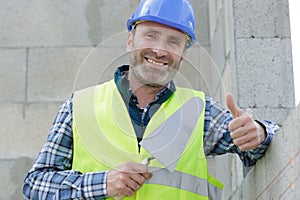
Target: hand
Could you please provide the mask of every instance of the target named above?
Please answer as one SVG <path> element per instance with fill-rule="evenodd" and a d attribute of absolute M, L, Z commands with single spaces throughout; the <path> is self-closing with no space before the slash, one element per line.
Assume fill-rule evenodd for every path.
<path fill-rule="evenodd" d="M 238 107 L 234 102 L 234 98 L 233 98 L 232 94 L 227 94 L 226 99 L 227 106 L 231 112 L 233 116 L 234 119 L 230 122 L 228 126 L 231 132 L 231 136 L 235 145 L 239 147 L 241 151 L 244 151 L 254 149 L 257 147 L 265 140 L 266 136 L 265 130 L 260 124 L 253 120 L 251 116 Z"/>
<path fill-rule="evenodd" d="M 143 185 L 144 181 L 152 177 L 152 173 L 148 171 L 147 170 L 147 166 L 143 165 L 139 163 L 128 162 L 123 164 L 116 169 L 111 170 L 108 172 L 106 184 L 107 193 L 110 197 L 114 197 L 116 199 L 122 199 L 123 196 L 131 196 Z"/>

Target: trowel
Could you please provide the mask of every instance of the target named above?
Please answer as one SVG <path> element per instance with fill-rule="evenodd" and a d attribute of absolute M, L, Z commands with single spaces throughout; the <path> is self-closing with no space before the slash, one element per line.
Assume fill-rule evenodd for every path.
<path fill-rule="evenodd" d="M 179 159 L 183 152 L 185 148 L 188 141 L 189 140 L 203 110 L 204 102 L 198 97 L 193 97 L 185 103 L 173 114 L 163 123 L 152 132 L 145 138 L 139 144 L 150 153 L 154 157 L 147 158 L 146 162 L 149 164 L 150 160 L 154 158 L 158 160 L 162 164 L 171 172 L 173 172 Z"/>

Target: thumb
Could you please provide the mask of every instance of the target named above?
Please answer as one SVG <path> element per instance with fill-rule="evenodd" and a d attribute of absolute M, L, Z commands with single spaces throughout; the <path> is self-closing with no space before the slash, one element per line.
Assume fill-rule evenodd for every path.
<path fill-rule="evenodd" d="M 243 110 L 241 109 L 235 104 L 233 95 L 230 93 L 229 92 L 226 96 L 226 100 L 227 106 L 231 113 L 232 113 L 234 119 L 235 118 L 241 116 L 243 114 Z"/>

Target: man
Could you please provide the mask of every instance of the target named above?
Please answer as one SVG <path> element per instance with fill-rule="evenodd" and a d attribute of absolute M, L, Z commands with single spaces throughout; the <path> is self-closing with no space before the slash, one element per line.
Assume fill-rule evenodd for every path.
<path fill-rule="evenodd" d="M 32 168 L 25 179 L 23 192 L 26 199 L 99 199 L 103 198 L 132 199 L 219 199 L 222 185 L 208 174 L 205 156 L 229 153 L 238 153 L 245 166 L 251 166 L 262 156 L 279 127 L 267 121 L 256 121 L 235 105 L 232 95 L 228 94 L 226 100 L 230 112 L 202 92 L 189 89 L 176 87 L 172 81 L 188 49 L 196 39 L 194 31 L 194 16 L 191 4 L 186 0 L 142 0 L 137 9 L 127 23 L 128 30 L 127 49 L 130 54 L 130 66 L 124 65 L 117 69 L 114 80 L 94 87 L 75 92 L 73 96 L 62 105 L 53 124 L 47 141 Z M 172 151 L 164 158 L 156 152 L 166 153 L 170 147 Z M 149 144 L 157 147 L 157 152 L 149 151 Z M 150 143 L 152 138 L 158 137 L 160 141 Z M 178 129 L 167 126 L 169 122 Z M 177 147 L 171 142 L 176 140 Z M 179 118 L 173 119 L 179 113 Z M 162 133 L 163 129 L 169 131 Z M 180 154 L 176 155 L 178 148 Z M 163 133 L 166 137 L 161 138 Z"/>

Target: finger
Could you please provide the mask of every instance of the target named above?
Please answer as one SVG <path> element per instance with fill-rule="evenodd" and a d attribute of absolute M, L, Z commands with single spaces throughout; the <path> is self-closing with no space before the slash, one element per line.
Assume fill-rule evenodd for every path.
<path fill-rule="evenodd" d="M 142 174 L 138 173 L 132 173 L 131 175 L 130 173 L 130 178 L 138 184 L 141 185 L 145 182 L 146 179 L 145 178 Z"/>
<path fill-rule="evenodd" d="M 234 130 L 232 130 L 230 134 L 231 138 L 235 141 L 236 139 L 241 138 L 244 134 L 245 136 L 245 128 L 243 127 L 239 127 L 241 128 L 238 128 Z"/>
<path fill-rule="evenodd" d="M 233 95 L 230 93 L 229 92 L 226 96 L 226 101 L 228 109 L 229 109 L 233 116 L 233 118 L 236 118 L 240 116 L 244 113 L 242 109 L 241 109 L 237 106 L 236 105 L 234 101 Z"/>
<path fill-rule="evenodd" d="M 143 183 L 143 180 L 142 183 L 138 183 L 136 180 L 136 179 L 129 178 L 126 182 L 127 187 L 129 188 L 134 192 L 135 192 L 140 188 Z"/>
<path fill-rule="evenodd" d="M 138 163 L 134 163 L 137 164 L 138 164 L 138 165 L 136 165 L 135 164 L 135 168 L 132 168 L 132 172 L 130 173 L 135 174 L 133 173 L 140 175 L 144 177 L 144 179 L 148 179 L 152 177 L 153 176 L 152 172 L 148 171 L 148 167 L 144 165 L 141 165 L 140 164 Z M 140 165 L 140 167 L 139 165 L 138 167 L 139 164 Z"/>
<path fill-rule="evenodd" d="M 153 174 L 152 173 L 148 171 L 148 167 L 142 164 L 138 163 L 133 163 L 132 168 L 131 168 L 133 173 L 137 173 L 143 176 L 145 178 L 143 179 L 148 179 L 152 177 Z"/>
<path fill-rule="evenodd" d="M 137 190 L 133 189 L 133 186 L 126 185 L 122 191 L 122 195 L 125 196 L 132 196 L 135 192 Z"/>
<path fill-rule="evenodd" d="M 231 132 L 230 135 L 232 138 L 233 139 L 240 137 L 249 133 L 249 132 L 256 131 L 256 126 L 253 122 L 253 121 L 249 116 L 245 115 L 242 116 L 233 120 L 229 123 L 228 128 L 229 128 Z"/>
<path fill-rule="evenodd" d="M 251 150 L 257 147 L 258 145 L 259 147 L 260 142 L 259 144 L 258 140 L 253 140 L 251 141 L 239 146 L 240 150 L 243 151 Z"/>
<path fill-rule="evenodd" d="M 120 182 L 113 184 L 112 188 L 113 192 L 112 193 L 108 193 L 109 196 L 114 197 L 118 197 L 120 198 L 124 196 L 131 196 L 133 195 L 135 191 L 131 188 L 127 186 L 127 183 L 123 182 Z"/>
<path fill-rule="evenodd" d="M 231 132 L 233 132 L 237 129 L 245 127 L 244 128 L 246 129 L 245 132 L 245 133 L 247 132 L 246 130 L 254 130 L 256 127 L 253 123 L 252 124 L 253 120 L 250 116 L 245 113 L 239 117 L 234 119 L 228 124 L 228 128 L 229 128 Z M 237 137 L 240 136 L 242 135 L 237 135 Z M 242 128 L 241 130 L 243 130 Z"/>
<path fill-rule="evenodd" d="M 151 178 L 153 175 L 152 173 L 148 171 L 149 172 L 143 173 L 142 172 L 143 177 L 147 180 Z"/>
<path fill-rule="evenodd" d="M 256 130 L 249 131 L 245 128 L 241 128 L 237 130 L 236 131 L 235 135 L 241 135 L 243 136 L 238 137 L 234 138 L 233 139 L 234 144 L 238 146 L 242 151 L 252 149 L 257 147 L 260 143 L 260 141 L 258 137 L 257 136 Z M 242 135 L 244 131 L 246 130 L 246 134 L 243 135 Z M 242 133 L 238 133 L 236 132 L 241 131 Z M 241 130 L 242 129 L 243 129 L 245 130 Z"/>
<path fill-rule="evenodd" d="M 112 197 L 128 195 L 132 195 L 134 192 L 132 189 L 127 187 L 127 182 L 130 178 L 128 174 L 128 173 L 120 171 L 121 170 L 110 170 L 108 173 L 106 181 L 106 184 L 107 194 Z"/>
<path fill-rule="evenodd" d="M 245 144 L 254 140 L 257 140 L 257 136 L 256 138 L 255 134 L 251 133 L 249 133 L 240 137 L 234 138 L 233 141 L 235 145 L 240 146 Z"/>

